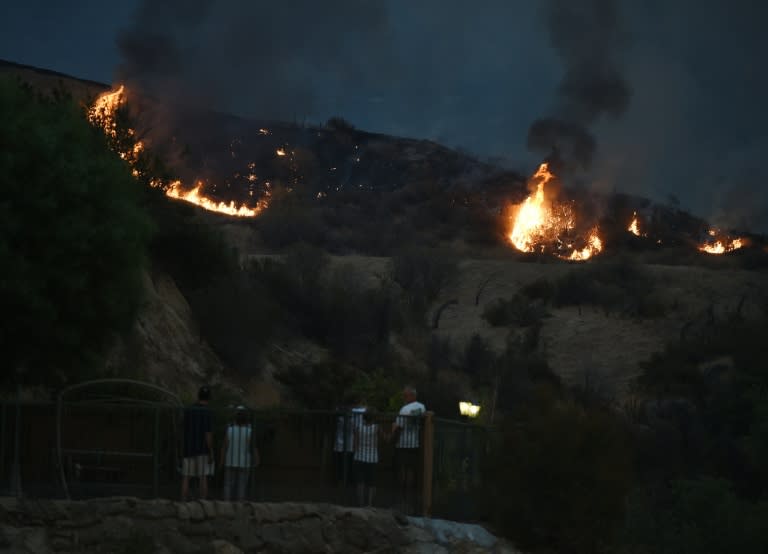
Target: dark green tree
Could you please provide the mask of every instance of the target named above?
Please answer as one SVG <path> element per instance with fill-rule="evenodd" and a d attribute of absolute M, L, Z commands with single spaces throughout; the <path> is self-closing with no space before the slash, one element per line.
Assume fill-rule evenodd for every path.
<path fill-rule="evenodd" d="M 44 96 L 16 82 L 0 79 L 0 269 L 0 305 L 4 322 L 0 328 L 0 347 L 4 368 L 0 378 L 7 383 L 21 377 L 25 383 L 55 384 L 63 380 L 79 378 L 95 368 L 114 336 L 131 325 L 140 301 L 142 265 L 151 225 L 139 205 L 140 189 L 126 164 L 109 149 L 102 131 L 89 125 L 82 110 L 64 95 Z"/>

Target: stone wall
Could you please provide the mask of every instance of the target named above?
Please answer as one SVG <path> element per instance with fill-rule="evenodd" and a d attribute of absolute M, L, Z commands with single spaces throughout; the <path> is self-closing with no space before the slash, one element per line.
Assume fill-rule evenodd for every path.
<path fill-rule="evenodd" d="M 375 552 L 379 553 L 516 552 L 478 526 L 411 518 L 386 510 L 348 508 L 321 504 L 269 503 L 203 501 L 179 502 L 121 497 L 85 501 L 0 499 L 0 552 L 29 553 L 87 552 L 131 554 L 156 553 L 194 553 L 229 554 L 262 552 L 275 553 Z"/>

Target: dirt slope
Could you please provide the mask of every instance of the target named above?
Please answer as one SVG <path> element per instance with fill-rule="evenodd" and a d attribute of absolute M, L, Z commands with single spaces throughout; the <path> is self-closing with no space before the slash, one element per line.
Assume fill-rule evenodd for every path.
<path fill-rule="evenodd" d="M 711 312 L 718 319 L 736 310 L 743 297 L 742 314 L 747 317 L 756 316 L 768 290 L 768 281 L 764 273 L 739 270 L 713 270 L 696 267 L 647 265 L 644 268 L 654 279 L 658 291 L 668 308 L 663 317 L 648 319 L 629 317 L 614 313 L 606 314 L 603 309 L 590 305 L 549 309 L 551 316 L 544 320 L 539 349 L 555 372 L 570 384 L 582 383 L 585 378 L 608 393 L 622 395 L 629 382 L 640 370 L 639 364 L 664 348 L 668 341 L 678 339 L 682 328 L 688 321 L 704 322 Z M 510 328 L 492 327 L 482 317 L 485 306 L 499 298 L 510 298 L 525 285 L 541 278 L 553 281 L 570 271 L 587 271 L 588 264 L 528 263 L 510 260 L 466 259 L 460 262 L 458 275 L 454 284 L 443 292 L 435 307 L 450 299 L 459 300 L 457 305 L 449 307 L 442 315 L 437 334 L 450 338 L 454 346 L 462 348 L 474 334 L 481 334 L 498 352 L 504 348 Z M 334 257 L 334 264 L 348 264 L 371 276 L 372 284 L 376 275 L 386 274 L 390 258 L 352 256 Z M 480 285 L 490 278 L 476 307 L 475 300 Z"/>

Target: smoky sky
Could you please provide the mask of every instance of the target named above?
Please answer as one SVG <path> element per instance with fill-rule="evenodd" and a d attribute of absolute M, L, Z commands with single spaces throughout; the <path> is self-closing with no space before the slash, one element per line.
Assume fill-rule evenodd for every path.
<path fill-rule="evenodd" d="M 391 78 L 388 13 L 383 2 L 372 0 L 286 0 L 279 2 L 243 0 L 176 0 L 161 3 L 147 0 L 140 3 L 132 23 L 118 34 L 118 45 L 122 56 L 117 77 L 150 94 L 165 97 L 170 93 L 182 101 L 256 117 L 281 120 L 317 116 L 324 99 L 338 95 L 358 95 L 382 79 Z"/>
<path fill-rule="evenodd" d="M 556 102 L 551 113 L 535 120 L 529 129 L 527 142 L 529 149 L 547 154 L 561 165 L 575 166 L 587 169 L 591 166 L 597 147 L 597 140 L 589 128 L 603 115 L 618 117 L 626 111 L 631 95 L 630 86 L 624 75 L 623 48 L 627 41 L 620 18 L 619 7 L 615 0 L 584 0 L 577 2 L 566 0 L 547 0 L 542 3 L 544 24 L 551 44 L 564 67 L 563 75 L 556 89 Z"/>
<path fill-rule="evenodd" d="M 554 121 L 557 133 L 580 133 L 594 142 L 582 154 L 592 159 L 586 182 L 602 190 L 618 190 L 663 200 L 674 194 L 683 207 L 727 225 L 744 225 L 768 231 L 768 172 L 764 160 L 768 146 L 768 76 L 763 68 L 768 36 L 764 29 L 768 8 L 758 0 L 587 0 L 580 2 L 549 0 L 346 0 L 265 2 L 261 0 L 126 1 L 110 6 L 92 0 L 4 2 L 0 12 L 0 57 L 102 81 L 126 78 L 179 102 L 199 103 L 246 116 L 320 122 L 338 114 L 365 130 L 437 140 L 527 172 L 534 170 L 553 138 L 529 150 L 530 133 L 538 121 Z"/>

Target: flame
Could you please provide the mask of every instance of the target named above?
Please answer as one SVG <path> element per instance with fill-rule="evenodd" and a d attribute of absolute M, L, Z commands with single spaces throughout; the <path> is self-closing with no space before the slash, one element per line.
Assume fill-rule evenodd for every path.
<path fill-rule="evenodd" d="M 115 90 L 103 93 L 97 97 L 93 104 L 88 111 L 88 120 L 101 127 L 105 133 L 113 137 L 117 135 L 117 126 L 114 115 L 117 110 L 125 101 L 125 85 L 121 85 Z"/>
<path fill-rule="evenodd" d="M 284 148 L 278 148 L 276 151 L 277 156 L 279 156 L 281 157 L 286 155 L 286 152 Z"/>
<path fill-rule="evenodd" d="M 588 259 L 602 251 L 602 242 L 597 233 L 597 229 L 594 229 L 590 235 L 587 246 L 581 250 L 574 250 L 568 258 L 568 259 L 578 261 L 583 261 Z"/>
<path fill-rule="evenodd" d="M 535 184 L 535 190 L 516 208 L 508 238 L 514 247 L 523 252 L 545 251 L 550 243 L 559 245 L 553 254 L 561 258 L 571 260 L 585 260 L 602 251 L 602 241 L 599 237 L 597 227 L 592 230 L 583 249 L 577 249 L 571 244 L 564 244 L 559 237 L 575 228 L 575 217 L 572 207 L 567 204 L 552 203 L 546 198 L 545 191 L 546 185 L 556 177 L 549 170 L 548 163 L 542 163 L 531 179 L 531 184 Z M 563 253 L 562 249 L 570 249 L 570 253 Z"/>
<path fill-rule="evenodd" d="M 199 181 L 194 188 L 188 191 L 181 190 L 181 181 L 174 181 L 169 187 L 166 192 L 167 196 L 189 202 L 197 205 L 207 210 L 237 217 L 252 217 L 258 215 L 267 204 L 259 202 L 255 208 L 249 208 L 244 205 L 237 206 L 233 201 L 229 203 L 221 202 L 216 202 L 200 194 L 203 183 Z"/>
<path fill-rule="evenodd" d="M 714 254 L 718 255 L 734 251 L 741 248 L 746 245 L 744 239 L 738 238 L 733 239 L 724 239 L 718 240 L 713 243 L 706 243 L 699 246 L 699 250 L 710 254 Z"/>
<path fill-rule="evenodd" d="M 633 212 L 633 218 L 627 230 L 636 236 L 641 236 L 641 235 L 638 224 L 638 220 L 636 212 Z"/>
<path fill-rule="evenodd" d="M 711 228 L 707 231 L 707 235 L 715 242 L 705 242 L 698 246 L 698 250 L 706 253 L 718 255 L 734 251 L 743 247 L 746 246 L 746 240 L 742 238 L 733 238 L 729 237 L 716 228 Z"/>
<path fill-rule="evenodd" d="M 516 248 L 524 252 L 533 252 L 535 247 L 535 238 L 545 226 L 548 220 L 548 214 L 544 194 L 544 186 L 555 177 L 549 171 L 547 163 L 542 163 L 531 180 L 537 181 L 537 190 L 520 205 L 514 224 L 508 238 Z"/>
<path fill-rule="evenodd" d="M 257 215 L 268 205 L 266 199 L 260 200 L 256 206 L 236 205 L 233 201 L 229 203 L 215 201 L 201 194 L 203 183 L 199 181 L 194 188 L 188 191 L 182 191 L 182 182 L 178 181 L 171 182 L 165 192 L 168 197 L 190 202 L 207 210 L 238 217 L 253 217 Z M 125 86 L 121 84 L 116 89 L 104 93 L 97 97 L 93 104 L 88 110 L 87 117 L 91 123 L 101 128 L 106 135 L 114 139 L 119 135 L 115 115 L 118 109 L 126 103 L 126 91 Z M 138 139 L 131 147 L 121 151 L 118 145 L 118 155 L 132 166 L 132 175 L 138 178 L 141 174 L 135 166 L 146 146 Z M 158 179 L 152 176 L 149 180 L 151 186 L 158 187 L 164 184 Z M 127 129 L 128 136 L 135 136 L 134 129 Z M 247 177 L 252 182 L 256 180 L 256 176 L 252 174 Z M 268 129 L 260 129 L 261 134 L 269 134 Z M 256 164 L 251 164 L 248 169 L 253 169 Z"/>

